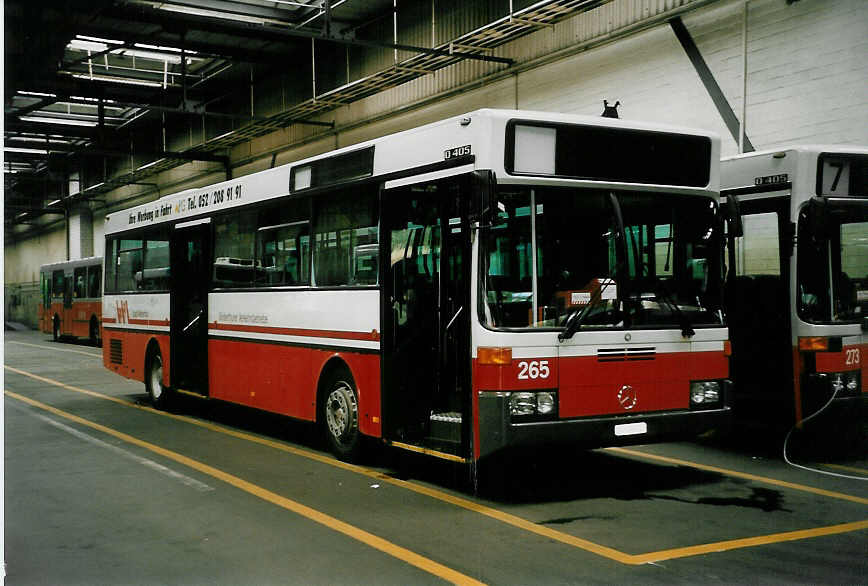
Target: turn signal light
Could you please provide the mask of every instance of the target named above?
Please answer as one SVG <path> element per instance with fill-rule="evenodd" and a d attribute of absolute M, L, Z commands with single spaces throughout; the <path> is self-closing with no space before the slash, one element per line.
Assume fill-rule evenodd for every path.
<path fill-rule="evenodd" d="M 724 343 L 724 355 L 728 357 L 730 357 L 732 354 L 731 342 L 729 340 L 725 340 Z"/>
<path fill-rule="evenodd" d="M 479 347 L 478 349 L 477 356 L 478 364 L 485 365 L 510 365 L 512 361 L 512 348 L 484 347 Z"/>
<path fill-rule="evenodd" d="M 799 337 L 799 350 L 804 351 L 828 351 L 829 347 L 829 340 L 827 337 L 817 336 L 812 337 Z"/>

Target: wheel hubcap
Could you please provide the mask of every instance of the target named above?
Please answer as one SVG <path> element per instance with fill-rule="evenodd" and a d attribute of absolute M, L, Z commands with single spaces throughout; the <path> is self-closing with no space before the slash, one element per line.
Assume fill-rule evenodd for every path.
<path fill-rule="evenodd" d="M 346 383 L 341 382 L 332 390 L 327 399 L 326 406 L 326 414 L 327 424 L 331 434 L 335 440 L 341 443 L 355 429 L 357 418 L 357 406 L 353 392 Z"/>
<path fill-rule="evenodd" d="M 151 387 L 154 398 L 157 399 L 162 395 L 162 378 L 163 380 L 162 366 L 161 362 L 157 360 L 151 370 Z"/>

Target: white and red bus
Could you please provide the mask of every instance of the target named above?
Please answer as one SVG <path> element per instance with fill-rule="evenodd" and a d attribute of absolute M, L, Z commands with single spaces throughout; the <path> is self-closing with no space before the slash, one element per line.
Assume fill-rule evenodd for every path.
<path fill-rule="evenodd" d="M 45 333 L 52 333 L 55 340 L 64 337 L 73 337 L 89 340 L 96 345 L 101 340 L 102 288 L 103 257 L 90 257 L 81 259 L 48 264 L 40 266 L 41 301 L 38 305 L 38 319 L 40 330 Z"/>
<path fill-rule="evenodd" d="M 476 461 L 510 446 L 561 442 L 590 448 L 696 435 L 718 424 L 728 413 L 728 343 L 721 310 L 722 260 L 718 198 L 719 139 L 711 133 L 607 119 L 520 111 L 481 110 L 266 171 L 174 195 L 108 216 L 106 226 L 105 325 L 104 364 L 111 370 L 143 382 L 157 406 L 178 390 L 321 423 L 334 451 L 343 458 L 355 456 L 362 436 L 451 460 Z"/>
<path fill-rule="evenodd" d="M 829 402 L 830 408 L 856 412 L 868 402 L 864 381 L 868 370 L 868 155 L 868 149 L 849 146 L 797 146 L 724 158 L 721 167 L 722 192 L 733 215 L 741 219 L 729 225 L 732 233 L 726 301 L 732 344 L 732 365 L 737 419 L 789 426 L 815 414 Z"/>

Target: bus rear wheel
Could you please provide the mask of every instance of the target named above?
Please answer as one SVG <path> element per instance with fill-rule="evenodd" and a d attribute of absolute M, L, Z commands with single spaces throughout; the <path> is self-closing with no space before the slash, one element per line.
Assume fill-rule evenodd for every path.
<path fill-rule="evenodd" d="M 320 418 L 331 450 L 340 459 L 350 461 L 356 460 L 360 454 L 361 440 L 359 429 L 358 395 L 349 373 L 344 371 L 339 371 L 332 374 L 325 385 L 320 407 Z"/>
<path fill-rule="evenodd" d="M 166 409 L 170 396 L 170 389 L 163 384 L 163 361 L 159 350 L 152 350 L 148 357 L 145 375 L 145 386 L 150 399 L 153 406 L 158 409 Z"/>

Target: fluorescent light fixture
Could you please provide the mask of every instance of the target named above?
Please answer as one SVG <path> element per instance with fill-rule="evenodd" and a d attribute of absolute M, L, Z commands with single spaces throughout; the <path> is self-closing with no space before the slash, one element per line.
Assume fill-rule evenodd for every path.
<path fill-rule="evenodd" d="M 95 189 L 105 184 L 104 182 L 101 182 L 94 185 L 87 187 L 84 191 L 90 190 L 91 189 Z"/>
<path fill-rule="evenodd" d="M 50 202 L 45 206 L 48 207 L 49 207 L 56 204 L 61 202 L 61 200 L 59 199 L 57 199 Z"/>
<path fill-rule="evenodd" d="M 56 98 L 58 95 L 47 93 L 37 92 L 21 91 L 17 91 L 18 95 L 23 96 L 35 97 L 50 98 Z"/>
<path fill-rule="evenodd" d="M 6 152 L 18 153 L 31 154 L 41 154 L 46 155 L 50 152 L 44 149 L 40 149 L 17 147 L 12 147 L 4 146 L 3 149 Z"/>
<path fill-rule="evenodd" d="M 231 130 L 214 138 L 214 139 L 211 140 L 219 140 L 227 137 L 235 133 L 235 131 Z"/>
<path fill-rule="evenodd" d="M 224 19 L 263 25 L 266 23 L 265 19 L 245 15 L 194 8 L 167 4 L 159 4 L 154 7 L 162 10 L 190 15 Z"/>
<path fill-rule="evenodd" d="M 72 141 L 50 136 L 47 140 L 45 136 L 34 137 L 36 136 L 26 136 L 16 135 L 8 137 L 9 140 L 13 140 L 17 142 L 28 142 L 51 146 L 60 144 L 61 145 L 68 145 Z"/>
<path fill-rule="evenodd" d="M 39 116 L 22 116 L 18 118 L 23 121 L 45 123 L 63 125 L 94 127 L 98 125 L 96 121 L 68 118 L 59 118 Z"/>
<path fill-rule="evenodd" d="M 124 45 L 123 41 L 119 40 L 108 39 L 84 35 L 76 35 L 76 39 L 87 41 L 92 41 L 97 43 L 119 45 Z"/>
<path fill-rule="evenodd" d="M 154 161 L 148 163 L 137 168 L 136 171 L 140 171 L 146 169 L 155 165 L 165 160 L 165 158 L 161 158 Z"/>
<path fill-rule="evenodd" d="M 132 57 L 136 57 L 148 59 L 156 61 L 161 61 L 174 64 L 181 64 L 181 59 L 180 55 L 175 55 L 137 49 L 119 49 L 116 54 Z M 188 63 L 191 61 L 188 57 Z"/>
<path fill-rule="evenodd" d="M 130 85 L 134 85 L 150 87 L 162 87 L 162 82 L 149 80 L 144 80 L 128 78 L 122 78 L 110 76 L 82 74 L 73 74 L 71 77 L 93 81 L 102 81 Z"/>
<path fill-rule="evenodd" d="M 103 52 L 109 49 L 106 43 L 80 39 L 76 38 L 71 40 L 67 45 L 67 49 L 83 51 L 94 53 Z"/>

